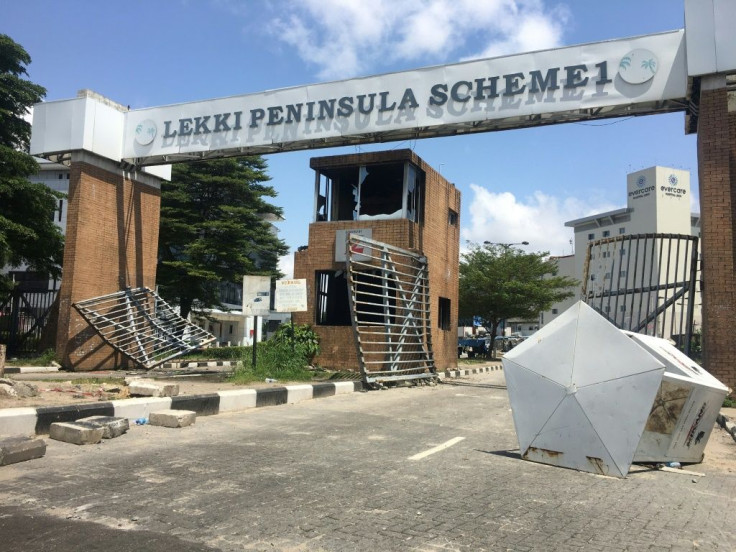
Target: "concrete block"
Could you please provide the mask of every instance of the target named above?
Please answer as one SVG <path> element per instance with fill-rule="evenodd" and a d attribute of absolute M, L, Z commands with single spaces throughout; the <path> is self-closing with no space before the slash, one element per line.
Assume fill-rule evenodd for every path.
<path fill-rule="evenodd" d="M 236 389 L 217 392 L 220 397 L 219 412 L 238 411 L 256 407 L 256 403 L 257 393 L 255 389 Z"/>
<path fill-rule="evenodd" d="M 161 383 L 150 380 L 144 380 L 132 380 L 129 384 L 129 391 L 132 396 L 163 397 L 169 397 L 178 396 L 179 392 L 179 388 L 178 384 L 170 383 Z"/>
<path fill-rule="evenodd" d="M 335 382 L 335 394 L 337 395 L 342 394 L 351 393 L 355 391 L 355 387 L 353 381 L 345 381 L 343 382 Z"/>
<path fill-rule="evenodd" d="M 118 437 L 128 431 L 129 427 L 129 422 L 127 418 L 106 416 L 92 416 L 77 420 L 77 422 L 83 422 L 97 425 L 103 429 L 103 439 L 109 439 Z"/>
<path fill-rule="evenodd" d="M 149 419 L 150 425 L 174 428 L 179 428 L 188 426 L 194 424 L 196 418 L 196 414 L 194 411 L 182 410 L 170 410 L 151 412 Z"/>
<path fill-rule="evenodd" d="M 12 437 L 0 440 L 0 466 L 1 466 L 43 457 L 46 451 L 46 443 L 41 439 L 36 439 L 22 436 L 20 437 Z"/>
<path fill-rule="evenodd" d="M 291 404 L 300 402 L 306 400 L 311 400 L 313 397 L 313 392 L 312 385 L 304 384 L 306 385 L 298 385 L 286 386 L 287 392 L 287 403 Z"/>
<path fill-rule="evenodd" d="M 114 415 L 120 417 L 124 417 L 130 420 L 141 418 L 148 418 L 151 412 L 169 409 L 171 406 L 172 399 L 167 397 L 156 398 L 148 397 L 141 397 L 139 398 L 123 399 L 111 401 L 114 409 Z"/>
<path fill-rule="evenodd" d="M 104 431 L 102 427 L 84 422 L 56 422 L 51 424 L 50 429 L 49 437 L 53 439 L 79 445 L 92 444 L 96 444 L 100 442 L 103 436 Z"/>
<path fill-rule="evenodd" d="M 35 408 L 25 407 L 19 408 L 0 409 L 0 436 L 7 437 L 22 435 L 27 436 L 34 435 L 37 421 L 37 412 Z"/>

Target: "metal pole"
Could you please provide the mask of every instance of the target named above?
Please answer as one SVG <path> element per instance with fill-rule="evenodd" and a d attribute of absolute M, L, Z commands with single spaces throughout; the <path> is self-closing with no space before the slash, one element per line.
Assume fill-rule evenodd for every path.
<path fill-rule="evenodd" d="M 257 348 L 258 334 L 257 336 L 258 330 L 258 316 L 254 314 L 253 321 L 253 330 L 254 334 L 252 346 L 252 365 L 255 370 L 257 361 Z"/>

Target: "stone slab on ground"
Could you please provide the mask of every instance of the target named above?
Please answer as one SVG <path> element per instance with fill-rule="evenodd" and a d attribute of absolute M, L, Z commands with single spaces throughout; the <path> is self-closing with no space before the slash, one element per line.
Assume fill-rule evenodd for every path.
<path fill-rule="evenodd" d="M 51 424 L 48 436 L 52 439 L 79 445 L 96 444 L 101 441 L 105 430 L 99 426 L 100 425 L 76 421 L 78 422 L 56 422 Z"/>
<path fill-rule="evenodd" d="M 123 417 L 101 416 L 92 416 L 76 420 L 79 422 L 90 423 L 94 425 L 97 425 L 103 429 L 103 439 L 111 439 L 121 436 L 129 430 L 129 423 L 128 419 Z"/>
<path fill-rule="evenodd" d="M 178 384 L 170 383 L 162 383 L 151 380 L 139 379 L 136 378 L 127 380 L 130 396 L 137 396 L 162 397 L 171 397 L 178 396 L 179 392 L 179 388 Z"/>
<path fill-rule="evenodd" d="M 188 426 L 194 424 L 196 417 L 196 412 L 185 410 L 174 410 L 170 409 L 150 413 L 149 421 L 150 425 L 167 427 L 172 428 L 179 428 Z"/>
<path fill-rule="evenodd" d="M 43 457 L 46 451 L 46 444 L 44 440 L 21 436 L 19 437 L 12 437 L 0 440 L 0 466 L 2 466 Z"/>

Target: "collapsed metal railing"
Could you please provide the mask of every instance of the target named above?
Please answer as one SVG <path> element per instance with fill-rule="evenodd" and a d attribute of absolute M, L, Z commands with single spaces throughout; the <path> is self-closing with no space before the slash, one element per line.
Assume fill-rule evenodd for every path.
<path fill-rule="evenodd" d="M 362 375 L 366 383 L 374 384 L 386 381 L 429 379 L 436 377 L 431 338 L 429 281 L 427 259 L 422 255 L 351 233 L 347 242 L 348 291 L 352 323 Z"/>
<path fill-rule="evenodd" d="M 77 302 L 73 306 L 80 314 L 97 332 L 106 343 L 131 359 L 138 364 L 148 369 L 214 341 L 216 337 L 183 318 L 165 301 L 153 291 L 147 288 L 129 288 L 118 292 Z"/>
<path fill-rule="evenodd" d="M 589 242 L 584 269 L 583 300 L 619 328 L 645 334 L 674 340 L 680 349 L 689 355 L 692 337 L 698 263 L 698 238 L 690 235 L 672 234 L 640 234 L 620 236 Z"/>

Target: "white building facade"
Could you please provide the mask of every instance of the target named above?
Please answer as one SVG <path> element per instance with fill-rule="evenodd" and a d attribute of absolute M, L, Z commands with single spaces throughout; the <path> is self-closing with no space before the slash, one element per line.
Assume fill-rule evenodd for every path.
<path fill-rule="evenodd" d="M 646 241 L 636 240 L 632 236 L 658 234 L 700 236 L 700 216 L 690 211 L 691 199 L 690 173 L 684 170 L 657 166 L 627 174 L 627 207 L 566 222 L 566 226 L 574 229 L 575 255 L 557 258 L 560 275 L 567 275 L 579 280 L 581 284 L 574 297 L 553 306 L 551 310 L 540 314 L 541 325 L 549 323 L 576 301 L 583 297 L 583 289 L 590 295 L 600 296 L 608 290 L 613 299 L 609 301 L 601 301 L 600 311 L 626 329 L 631 329 L 640 322 L 641 313 L 654 310 L 668 301 L 673 302 L 674 318 L 656 330 L 657 335 L 668 338 L 683 332 L 679 319 L 684 320 L 686 313 L 681 303 L 672 301 L 675 288 L 671 283 L 687 279 L 692 267 L 690 251 L 674 238 L 657 241 L 652 237 Z M 695 329 L 701 326 L 699 285 L 696 285 L 693 309 Z M 612 240 L 617 237 L 621 239 L 592 248 L 587 271 L 585 265 L 590 244 L 599 240 Z M 618 289 L 658 288 L 656 293 L 648 292 L 617 294 Z M 671 261 L 667 263 L 660 260 L 670 257 Z"/>

